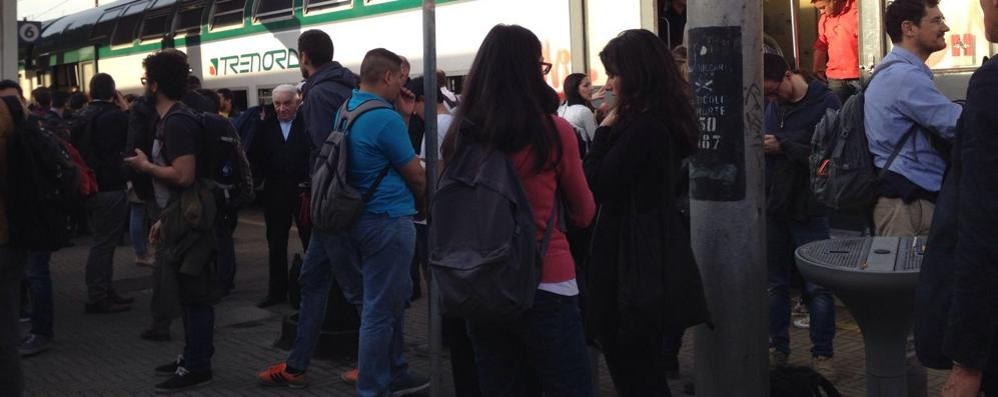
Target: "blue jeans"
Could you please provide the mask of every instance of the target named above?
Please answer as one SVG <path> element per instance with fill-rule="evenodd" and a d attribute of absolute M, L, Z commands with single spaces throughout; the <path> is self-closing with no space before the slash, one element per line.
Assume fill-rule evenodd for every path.
<path fill-rule="evenodd" d="M 789 293 L 790 278 L 795 259 L 794 254 L 796 249 L 802 245 L 815 241 L 829 239 L 830 235 L 827 217 L 812 217 L 805 221 L 782 220 L 767 216 L 768 295 L 769 299 L 769 346 L 789 355 L 789 330 L 791 305 Z M 835 333 L 835 306 L 833 296 L 827 289 L 805 280 L 805 292 L 810 299 L 809 305 L 810 319 L 810 335 L 813 346 L 811 350 L 812 356 L 833 357 L 833 341 Z"/>
<path fill-rule="evenodd" d="M 202 372 L 211 370 L 211 358 L 214 352 L 213 338 L 214 326 L 214 310 L 212 305 L 192 304 L 183 304 L 181 308 L 185 337 L 184 358 L 183 367 L 192 372 Z"/>
<path fill-rule="evenodd" d="M 146 203 L 130 203 L 130 210 L 129 231 L 136 257 L 145 257 L 148 253 L 148 236 Z"/>
<path fill-rule="evenodd" d="M 29 264 L 27 275 L 30 282 L 33 305 L 31 315 L 32 327 L 30 333 L 45 336 L 50 338 L 54 337 L 53 326 L 53 292 L 50 266 L 51 252 L 36 252 L 29 254 Z"/>
<path fill-rule="evenodd" d="M 307 368 L 323 322 L 327 297 L 334 275 L 348 302 L 357 306 L 361 314 L 357 392 L 359 396 L 388 396 L 391 381 L 404 375 L 408 368 L 403 349 L 403 321 L 405 305 L 412 294 L 409 270 L 415 246 L 415 231 L 410 217 L 391 218 L 386 215 L 363 214 L 348 234 L 313 233 L 305 256 L 299 281 L 302 291 L 299 325 L 294 346 L 288 360 L 288 366 L 302 370 Z"/>
<path fill-rule="evenodd" d="M 510 322 L 468 322 L 468 331 L 474 347 L 482 396 L 522 396 L 528 394 L 528 371 L 534 371 L 539 379 L 544 394 L 549 396 L 582 397 L 592 396 L 593 389 L 587 348 L 585 342 L 577 297 L 569 297 L 538 290 L 532 307 L 518 319 Z"/>

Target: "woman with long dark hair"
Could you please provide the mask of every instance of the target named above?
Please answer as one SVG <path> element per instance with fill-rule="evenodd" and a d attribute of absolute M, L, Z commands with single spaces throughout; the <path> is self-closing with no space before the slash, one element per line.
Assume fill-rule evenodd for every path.
<path fill-rule="evenodd" d="M 558 105 L 556 93 L 545 83 L 543 76 L 551 67 L 541 56 L 541 44 L 533 33 L 520 26 L 497 25 L 486 36 L 473 63 L 455 119 L 444 143 L 445 170 L 464 148 L 474 144 L 505 153 L 521 181 L 532 210 L 538 244 L 543 240 L 550 216 L 557 210 L 556 197 L 563 197 L 561 205 L 569 223 L 587 227 L 595 213 L 595 204 L 586 183 L 579 155 L 570 155 L 578 151 L 575 133 L 569 123 L 553 115 Z M 577 299 L 578 291 L 573 260 L 564 233 L 553 225 L 541 267 L 541 278 L 531 308 L 511 321 L 469 321 L 468 329 L 475 351 L 483 396 L 523 396 L 528 394 L 526 385 L 531 371 L 539 380 L 543 394 L 550 396 L 591 396 L 593 388 L 583 330 Z"/>
<path fill-rule="evenodd" d="M 599 55 L 608 73 L 606 87 L 618 100 L 598 129 L 585 165 L 586 174 L 600 208 L 595 226 L 588 278 L 587 326 L 591 336 L 600 342 L 618 394 L 622 396 L 669 396 L 670 392 L 665 376 L 667 365 L 662 343 L 673 331 L 707 321 L 708 315 L 700 278 L 690 247 L 688 226 L 680 212 L 677 198 L 682 160 L 693 153 L 697 130 L 688 91 L 668 48 L 657 36 L 645 30 L 627 30 L 611 40 Z"/>
<path fill-rule="evenodd" d="M 581 73 L 573 73 L 566 77 L 563 84 L 565 97 L 565 101 L 558 109 L 557 115 L 568 121 L 577 131 L 584 146 L 583 153 L 587 150 L 597 127 L 592 104 L 592 84 L 589 77 Z"/>

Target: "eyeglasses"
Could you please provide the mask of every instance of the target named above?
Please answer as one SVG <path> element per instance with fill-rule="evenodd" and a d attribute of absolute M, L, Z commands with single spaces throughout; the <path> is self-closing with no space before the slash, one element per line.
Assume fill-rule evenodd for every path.
<path fill-rule="evenodd" d="M 146 85 L 148 81 L 146 77 L 141 77 L 140 80 L 141 84 L 144 86 Z"/>
<path fill-rule="evenodd" d="M 775 98 L 777 97 L 780 89 L 784 83 L 787 79 L 785 78 L 781 79 L 779 84 L 771 90 L 765 92 L 765 97 L 770 99 Z"/>
<path fill-rule="evenodd" d="M 541 62 L 542 73 L 545 75 L 549 74 L 553 66 L 553 64 L 546 62 Z"/>

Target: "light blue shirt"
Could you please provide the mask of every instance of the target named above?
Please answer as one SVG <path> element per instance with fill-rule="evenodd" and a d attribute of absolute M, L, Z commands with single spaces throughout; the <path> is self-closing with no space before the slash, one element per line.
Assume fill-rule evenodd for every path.
<path fill-rule="evenodd" d="M 285 141 L 289 140 L 289 136 L 292 126 L 293 120 L 285 122 L 285 121 L 278 120 Z"/>
<path fill-rule="evenodd" d="M 929 192 L 936 192 L 940 190 L 946 164 L 931 144 L 928 133 L 936 134 L 948 140 L 954 140 L 957 122 L 963 107 L 952 102 L 934 86 L 932 70 L 916 55 L 900 47 L 894 47 L 880 64 L 900 59 L 902 63 L 891 65 L 877 73 L 865 92 L 864 123 L 870 151 L 878 168 L 882 168 L 904 134 L 917 124 L 921 132 L 911 137 L 892 164 L 890 170 L 903 176 L 910 181 Z"/>

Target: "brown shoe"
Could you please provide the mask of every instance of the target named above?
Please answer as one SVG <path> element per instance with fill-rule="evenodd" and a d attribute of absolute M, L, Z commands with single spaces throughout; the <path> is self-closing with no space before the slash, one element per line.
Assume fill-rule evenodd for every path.
<path fill-rule="evenodd" d="M 90 314 L 102 314 L 123 312 L 131 309 L 130 305 L 114 303 L 109 297 L 96 303 L 87 303 L 85 306 L 85 313 Z"/>

